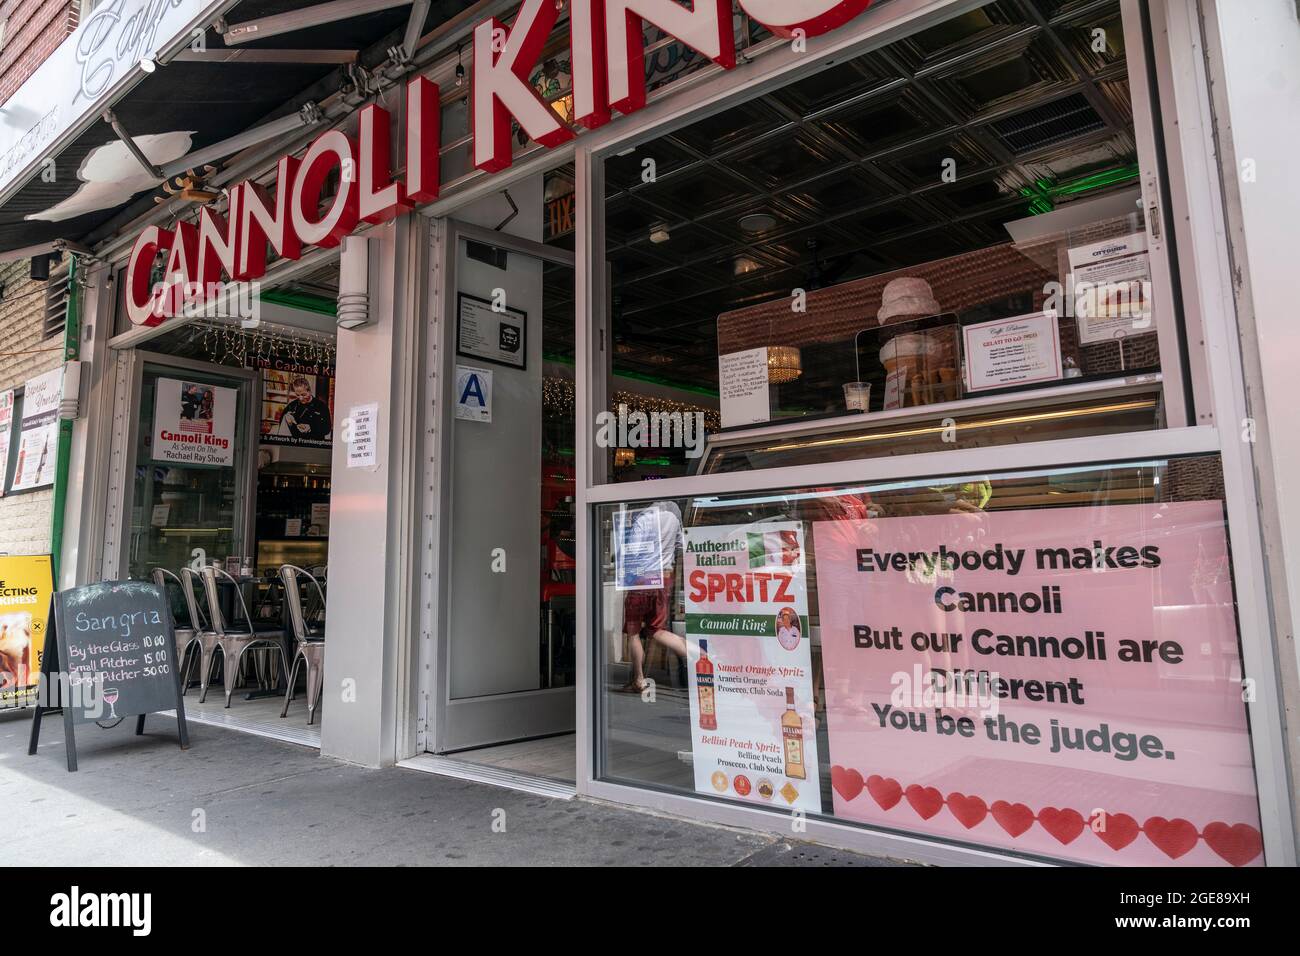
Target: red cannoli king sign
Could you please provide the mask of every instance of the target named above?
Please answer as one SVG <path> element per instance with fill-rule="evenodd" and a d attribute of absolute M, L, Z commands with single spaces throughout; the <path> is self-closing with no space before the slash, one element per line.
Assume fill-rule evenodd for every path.
<path fill-rule="evenodd" d="M 317 136 L 300 159 L 287 155 L 279 161 L 274 195 L 252 180 L 231 188 L 226 215 L 202 207 L 197 224 L 178 222 L 173 230 L 150 225 L 136 237 L 126 275 L 129 320 L 138 325 L 156 325 L 217 293 L 223 273 L 234 281 L 251 281 L 265 274 L 269 246 L 282 258 L 297 260 L 305 247 L 336 247 L 362 223 L 383 223 L 439 195 L 440 100 L 438 87 L 422 76 L 409 82 L 404 131 L 407 161 L 404 181 L 391 175 L 390 114 L 375 104 L 362 109 L 355 138 L 335 128 Z M 646 21 L 728 70 L 737 65 L 731 0 L 695 0 L 690 10 L 673 0 L 569 0 L 575 122 L 591 130 L 607 124 L 615 111 L 627 115 L 646 105 L 643 40 Z M 554 0 L 524 0 L 509 29 L 494 17 L 479 24 L 473 34 L 472 123 L 474 165 L 492 174 L 511 166 L 513 120 L 529 138 L 551 148 L 577 135 L 539 96 L 529 82 L 560 13 Z M 865 12 L 873 0 L 736 0 L 747 15 L 781 37 L 814 36 L 830 32 Z M 338 189 L 325 211 L 320 209 L 323 187 L 337 167 Z M 152 268 L 160 255 L 166 257 L 165 282 L 155 285 Z"/>

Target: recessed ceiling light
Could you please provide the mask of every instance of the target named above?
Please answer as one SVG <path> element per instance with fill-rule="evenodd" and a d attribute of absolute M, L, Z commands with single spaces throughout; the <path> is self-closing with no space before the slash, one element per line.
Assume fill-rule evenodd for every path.
<path fill-rule="evenodd" d="M 742 217 L 739 221 L 739 225 L 742 231 L 749 234 L 757 234 L 769 231 L 777 225 L 776 217 L 768 213 L 754 213 Z"/>
<path fill-rule="evenodd" d="M 734 274 L 738 276 L 743 275 L 760 270 L 762 268 L 761 264 L 752 258 L 747 256 L 742 255 L 736 257 L 734 261 Z"/>

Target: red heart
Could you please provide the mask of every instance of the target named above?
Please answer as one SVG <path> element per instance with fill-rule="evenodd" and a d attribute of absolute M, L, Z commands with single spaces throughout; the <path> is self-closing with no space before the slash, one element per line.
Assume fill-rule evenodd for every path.
<path fill-rule="evenodd" d="M 1262 852 L 1262 839 L 1260 833 L 1254 828 L 1243 823 L 1231 826 L 1221 822 L 1215 822 L 1206 826 L 1202 834 L 1207 844 L 1213 851 L 1234 866 L 1242 866 L 1248 863 Z"/>
<path fill-rule="evenodd" d="M 983 821 L 988 813 L 988 808 L 985 802 L 977 796 L 967 796 L 959 792 L 953 792 L 948 795 L 947 802 L 950 811 L 965 828 L 971 829 Z"/>
<path fill-rule="evenodd" d="M 891 778 L 883 778 L 877 775 L 871 775 L 866 782 L 866 787 L 873 798 L 884 810 L 888 810 L 897 805 L 902 798 L 903 792 L 901 785 L 895 780 Z"/>
<path fill-rule="evenodd" d="M 1129 815 L 1121 813 L 1111 814 L 1104 815 L 1104 829 L 1094 831 L 1100 839 L 1114 850 L 1119 851 L 1131 844 L 1137 837 L 1140 831 L 1137 821 Z"/>
<path fill-rule="evenodd" d="M 918 814 L 924 819 L 928 819 L 937 814 L 943 805 L 943 797 L 937 789 L 913 784 L 906 788 L 905 795 L 909 803 Z"/>
<path fill-rule="evenodd" d="M 1031 809 L 1023 803 L 1010 803 L 999 800 L 992 803 L 991 812 L 995 820 L 1011 837 L 1016 838 L 1030 828 L 1034 820 L 1034 815 Z"/>
<path fill-rule="evenodd" d="M 1198 836 L 1195 826 L 1188 821 L 1178 818 L 1171 821 L 1161 817 L 1152 817 L 1143 823 L 1143 829 L 1150 841 L 1172 859 L 1176 859 L 1190 851 L 1196 844 Z"/>
<path fill-rule="evenodd" d="M 859 795 L 863 788 L 863 778 L 857 770 L 832 766 L 832 786 L 845 801 L 851 801 Z"/>
<path fill-rule="evenodd" d="M 1059 809 L 1051 807 L 1040 809 L 1038 816 L 1039 823 L 1055 838 L 1064 845 L 1068 844 L 1078 837 L 1084 826 L 1084 819 L 1078 812 L 1072 809 Z"/>

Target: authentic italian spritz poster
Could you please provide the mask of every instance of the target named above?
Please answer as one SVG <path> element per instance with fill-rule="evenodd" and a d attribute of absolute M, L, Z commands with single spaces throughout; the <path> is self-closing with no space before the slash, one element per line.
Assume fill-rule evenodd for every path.
<path fill-rule="evenodd" d="M 777 522 L 686 529 L 684 550 L 689 681 L 695 789 L 700 792 L 792 809 L 821 812 L 821 801 L 814 708 L 804 537 L 800 523 Z"/>

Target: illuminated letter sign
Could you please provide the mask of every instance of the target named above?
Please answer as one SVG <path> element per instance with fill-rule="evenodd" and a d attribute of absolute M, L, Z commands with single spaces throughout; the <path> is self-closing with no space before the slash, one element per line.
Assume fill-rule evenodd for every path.
<path fill-rule="evenodd" d="M 408 85 L 406 136 L 406 194 L 408 201 L 414 204 L 433 201 L 438 198 L 440 185 L 440 110 L 439 87 L 423 76 L 412 79 Z"/>
<path fill-rule="evenodd" d="M 299 170 L 299 161 L 293 157 L 283 157 L 278 164 L 275 202 L 264 188 L 251 180 L 240 185 L 238 243 L 238 270 L 234 278 L 240 282 L 261 278 L 266 272 L 267 247 L 269 243 L 281 257 L 294 260 L 301 257 L 301 243 L 294 229 L 290 209 L 293 186 Z"/>
<path fill-rule="evenodd" d="M 605 0 L 606 53 L 608 68 L 608 105 L 627 115 L 645 106 L 646 98 L 643 40 L 645 19 L 726 69 L 734 68 L 736 60 L 730 0 L 694 0 L 693 10 L 688 10 L 673 0 Z"/>
<path fill-rule="evenodd" d="M 474 33 L 472 116 L 475 166 L 487 172 L 496 172 L 511 166 L 511 119 L 512 115 L 527 136 L 545 146 L 552 147 L 573 138 L 574 134 L 542 100 L 529 82 L 530 73 L 536 65 L 558 15 L 554 0 L 525 0 L 509 32 L 495 17 L 479 24 Z"/>
<path fill-rule="evenodd" d="M 359 219 L 359 189 L 355 142 L 342 131 L 336 129 L 325 132 L 312 143 L 303 158 L 299 175 L 294 184 L 291 207 L 293 228 L 301 243 L 327 248 L 336 246 L 357 227 Z M 326 211 L 318 218 L 321 193 L 332 168 L 339 169 L 337 190 Z"/>
<path fill-rule="evenodd" d="M 359 122 L 360 188 L 358 212 L 362 220 L 376 224 L 388 221 L 411 209 L 403 184 L 392 180 L 390 161 L 390 131 L 391 117 L 387 111 L 376 105 L 370 105 L 362 110 Z"/>
<path fill-rule="evenodd" d="M 153 266 L 158 253 L 168 251 L 173 243 L 173 233 L 156 226 L 148 226 L 141 232 L 133 246 L 128 264 L 126 278 L 126 302 L 129 320 L 136 325 L 157 326 L 165 318 L 155 313 L 155 296 L 152 279 Z"/>
<path fill-rule="evenodd" d="M 335 247 L 362 222 L 380 224 L 440 196 L 440 88 L 418 75 L 407 86 L 404 182 L 391 171 L 391 116 L 378 105 L 368 105 L 359 113 L 356 139 L 340 129 L 328 129 L 312 142 L 301 161 L 289 155 L 279 161 L 274 195 L 252 179 L 231 188 L 225 217 L 210 208 L 200 208 L 197 225 L 179 221 L 172 232 L 153 225 L 142 231 L 133 248 L 127 272 L 127 310 L 132 324 L 156 325 L 191 302 L 204 300 L 223 274 L 244 283 L 265 276 L 268 246 L 284 259 L 299 260 L 304 245 Z M 731 0 L 670 0 L 570 0 L 570 33 L 573 110 L 576 122 L 594 130 L 610 120 L 613 109 L 628 115 L 646 105 L 644 24 L 649 23 L 728 70 L 737 65 Z M 574 138 L 574 132 L 529 83 L 559 17 L 557 0 L 524 0 L 508 30 L 496 17 L 477 25 L 473 35 L 473 83 L 470 112 L 474 166 L 491 174 L 508 168 L 512 162 L 513 119 L 527 137 L 549 148 Z M 736 0 L 747 15 L 780 36 L 817 36 L 838 28 L 867 10 L 873 0 Z M 321 193 L 336 168 L 339 188 L 322 214 Z M 155 260 L 162 253 L 168 261 L 161 289 L 153 283 Z"/>

